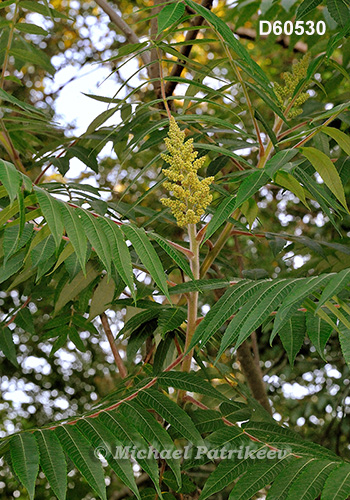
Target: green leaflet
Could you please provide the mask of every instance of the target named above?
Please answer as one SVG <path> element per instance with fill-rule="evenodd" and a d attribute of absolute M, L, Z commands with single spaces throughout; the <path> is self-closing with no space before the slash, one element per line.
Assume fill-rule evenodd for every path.
<path fill-rule="evenodd" d="M 270 484 L 273 479 L 286 467 L 291 460 L 291 456 L 287 454 L 285 456 L 279 459 L 270 459 L 256 460 L 254 464 L 238 481 L 233 488 L 229 497 L 229 500 L 239 499 L 240 500 L 250 500 L 254 495 L 256 493 L 267 484 Z M 268 448 L 266 453 L 269 453 Z"/>
<path fill-rule="evenodd" d="M 317 7 L 321 2 L 323 0 L 304 0 L 299 6 L 297 11 L 296 18 L 298 20 L 299 20 L 305 16 L 311 11 Z"/>
<path fill-rule="evenodd" d="M 86 274 L 84 275 L 83 271 L 79 272 L 77 276 L 70 282 L 66 283 L 60 293 L 58 299 L 55 304 L 55 308 L 54 312 L 55 314 L 67 304 L 71 300 L 72 300 L 92 282 L 100 273 L 100 272 L 92 262 L 88 262 L 86 269 Z"/>
<path fill-rule="evenodd" d="M 233 319 L 226 330 L 217 357 L 217 360 L 225 350 L 234 342 L 237 349 L 243 342 L 270 314 L 274 309 L 278 307 L 283 300 L 290 292 L 290 291 L 297 281 L 298 280 L 277 280 L 269 282 L 264 282 L 264 287 L 259 289 L 242 308 Z"/>
<path fill-rule="evenodd" d="M 126 348 L 127 358 L 129 360 L 133 360 L 137 353 L 148 337 L 152 336 L 156 328 L 156 322 L 151 320 L 142 324 L 133 331 L 128 339 L 128 343 Z"/>
<path fill-rule="evenodd" d="M 158 382 L 161 386 L 168 387 L 173 387 L 173 388 L 192 392 L 205 395 L 215 399 L 223 400 L 228 399 L 217 390 L 209 383 L 194 372 L 188 373 L 181 372 L 177 371 L 170 371 L 162 373 L 158 377 Z"/>
<path fill-rule="evenodd" d="M 12 466 L 17 476 L 23 485 L 27 489 L 30 499 L 33 500 L 34 498 L 35 483 L 39 470 L 39 452 L 36 440 L 33 434 L 23 433 L 12 437 L 10 441 L 10 453 Z"/>
<path fill-rule="evenodd" d="M 74 426 L 68 425 L 56 427 L 55 432 L 62 446 L 67 454 L 79 471 L 84 477 L 90 486 L 102 500 L 107 500 L 103 470 L 100 462 L 92 453 L 92 448 L 86 439 Z"/>
<path fill-rule="evenodd" d="M 185 273 L 189 277 L 194 280 L 194 277 L 188 262 L 181 253 L 168 243 L 165 239 L 158 235 L 152 232 L 148 235 L 158 243 L 158 244 L 173 260 Z"/>
<path fill-rule="evenodd" d="M 266 75 L 250 56 L 248 52 L 245 48 L 234 36 L 228 25 L 209 10 L 191 0 L 186 0 L 186 2 L 192 9 L 198 13 L 215 28 L 229 46 L 246 62 L 253 74 L 251 76 L 255 79 L 259 78 L 259 83 L 263 82 L 264 86 L 263 87 L 265 91 L 271 94 L 270 83 Z"/>
<path fill-rule="evenodd" d="M 205 484 L 201 494 L 198 500 L 204 500 L 216 493 L 222 490 L 243 474 L 248 468 L 251 462 L 250 458 L 239 460 L 223 460 L 210 475 Z"/>
<path fill-rule="evenodd" d="M 243 426 L 245 431 L 256 438 L 273 446 L 281 450 L 285 449 L 298 455 L 303 454 L 306 456 L 315 457 L 322 460 L 326 459 L 330 461 L 340 461 L 339 457 L 328 449 L 309 441 L 304 440 L 296 433 L 287 428 L 279 426 L 274 423 L 256 422 L 252 420 Z"/>
<path fill-rule="evenodd" d="M 208 225 L 206 232 L 205 239 L 204 237 L 204 242 L 212 236 L 215 232 L 227 219 L 231 215 L 234 210 L 236 206 L 236 196 L 229 196 L 224 199 L 216 209 L 214 214 Z"/>
<path fill-rule="evenodd" d="M 68 205 L 64 203 L 60 203 L 60 208 L 64 223 L 66 232 L 71 244 L 72 244 L 75 252 L 79 261 L 81 268 L 84 272 L 86 263 L 87 249 L 87 239 L 84 230 L 84 228 L 79 216 L 75 211 L 75 210 Z"/>
<path fill-rule="evenodd" d="M 136 294 L 134 284 L 132 263 L 130 253 L 128 247 L 125 242 L 123 234 L 117 224 L 106 218 L 101 219 L 101 220 L 109 239 L 112 252 L 112 259 L 117 271 L 130 291 L 135 302 L 136 300 Z"/>
<path fill-rule="evenodd" d="M 267 161 L 264 170 L 271 178 L 275 175 L 275 173 L 288 163 L 295 157 L 297 153 L 297 149 L 288 149 L 281 151 L 277 152 L 272 158 Z"/>
<path fill-rule="evenodd" d="M 269 491 L 267 496 L 267 500 L 285 500 L 288 494 L 288 491 L 291 485 L 302 472 L 307 468 L 309 464 L 316 460 L 313 458 L 294 458 L 288 466 L 288 467 L 281 472 L 279 474 L 274 481 Z"/>
<path fill-rule="evenodd" d="M 343 28 L 346 23 L 350 17 L 349 7 L 347 3 L 343 0 L 327 0 L 327 7 L 329 11 L 330 14 L 337 23 Z"/>
<path fill-rule="evenodd" d="M 332 198 L 317 182 L 302 169 L 298 167 L 296 167 L 293 172 L 295 176 L 304 186 L 311 194 L 311 195 L 320 205 L 322 209 L 328 217 L 334 228 L 339 232 L 339 229 L 335 222 L 333 214 L 328 207 L 331 207 L 337 214 L 340 210 L 340 206 L 337 201 Z"/>
<path fill-rule="evenodd" d="M 2 283 L 19 271 L 23 265 L 23 263 L 25 255 L 25 251 L 21 251 L 10 258 L 3 267 L 0 268 L 0 283 Z"/>
<path fill-rule="evenodd" d="M 14 344 L 13 339 L 12 333 L 10 329 L 6 327 L 4 327 L 0 329 L 0 349 L 3 353 L 6 358 L 16 367 L 18 367 L 18 365 L 16 353 L 16 349 Z"/>
<path fill-rule="evenodd" d="M 311 341 L 315 347 L 317 351 L 323 360 L 326 361 L 324 354 L 324 350 L 327 342 L 333 330 L 332 326 L 327 323 L 319 317 L 307 312 L 306 315 L 306 331 Z"/>
<path fill-rule="evenodd" d="M 290 191 L 295 194 L 310 211 L 310 208 L 306 200 L 306 194 L 304 189 L 301 185 L 292 175 L 287 172 L 283 171 L 278 171 L 274 177 L 274 183 L 275 183 Z"/>
<path fill-rule="evenodd" d="M 270 176 L 263 169 L 259 169 L 247 177 L 241 184 L 238 191 L 236 198 L 236 208 L 240 207 L 242 204 L 254 194 L 270 180 Z"/>
<path fill-rule="evenodd" d="M 200 342 L 202 348 L 206 343 L 227 320 L 252 294 L 255 290 L 263 286 L 264 282 L 242 280 L 242 281 L 228 289 L 225 293 L 214 305 L 209 311 L 205 317 L 200 323 L 196 330 L 188 350 L 190 350 Z"/>
<path fill-rule="evenodd" d="M 144 323 L 159 315 L 158 307 L 153 309 L 146 309 L 134 315 L 125 323 L 123 327 L 118 333 L 118 337 L 124 336 L 129 333 L 132 333 L 135 329 L 139 327 Z"/>
<path fill-rule="evenodd" d="M 346 287 L 350 282 L 350 269 L 344 269 L 338 273 L 334 276 L 332 278 L 326 286 L 322 293 L 318 303 L 316 311 L 318 311 L 322 305 L 335 295 L 336 295 Z"/>
<path fill-rule="evenodd" d="M 236 422 L 243 421 L 249 419 L 252 413 L 251 408 L 247 404 L 235 401 L 229 401 L 227 402 L 223 402 L 220 406 L 220 412 L 224 417 L 232 422 Z"/>
<path fill-rule="evenodd" d="M 322 152 L 314 148 L 310 147 L 302 147 L 302 154 L 308 159 L 315 169 L 320 175 L 327 186 L 339 201 L 349 214 L 349 211 L 346 202 L 343 186 L 337 170 L 330 159 Z"/>
<path fill-rule="evenodd" d="M 339 335 L 339 340 L 342 352 L 345 360 L 348 366 L 350 367 L 350 332 L 348 329 L 347 331 L 340 334 Z"/>
<path fill-rule="evenodd" d="M 350 494 L 350 464 L 344 463 L 332 471 L 326 480 L 322 494 L 321 500 L 347 500 Z"/>
<path fill-rule="evenodd" d="M 337 129 L 333 127 L 324 127 L 323 126 L 322 131 L 334 139 L 347 155 L 350 155 L 350 139 L 348 135 L 338 129 Z"/>
<path fill-rule="evenodd" d="M 331 274 L 321 274 L 323 275 L 306 278 L 300 280 L 299 284 L 297 284 L 289 295 L 282 303 L 278 311 L 274 322 L 274 326 L 272 334 L 273 338 L 279 330 L 302 301 L 314 291 L 327 284 L 333 275 Z"/>
<path fill-rule="evenodd" d="M 60 202 L 50 195 L 46 190 L 39 188 L 35 185 L 34 189 L 41 209 L 47 223 L 55 240 L 57 246 L 59 246 L 62 238 L 63 232 L 64 227 L 60 209 Z"/>
<path fill-rule="evenodd" d="M 144 230 L 132 225 L 123 225 L 122 230 L 127 238 L 129 239 L 145 267 L 160 289 L 171 303 L 164 271 L 160 260 L 156 252 L 150 242 Z"/>
<path fill-rule="evenodd" d="M 157 18 L 158 20 L 158 30 L 157 34 L 159 34 L 163 31 L 170 27 L 171 25 L 180 20 L 185 11 L 185 7 L 184 4 L 177 2 L 176 4 L 175 2 L 165 6 L 159 13 Z"/>
<path fill-rule="evenodd" d="M 302 314 L 298 314 L 287 320 L 279 331 L 279 335 L 282 342 L 283 346 L 287 353 L 290 364 L 293 365 L 296 356 L 300 350 L 303 343 L 306 331 L 305 330 L 305 316 Z"/>
<path fill-rule="evenodd" d="M 122 404 L 119 410 L 125 417 L 127 419 L 131 421 L 138 431 L 151 445 L 155 449 L 160 452 L 170 450 L 175 451 L 176 447 L 168 433 L 157 421 L 154 417 L 135 401 L 130 401 Z M 180 460 L 169 457 L 166 460 L 173 472 L 176 478 L 178 487 L 181 487 L 181 475 Z"/>
<path fill-rule="evenodd" d="M 176 403 L 159 391 L 152 389 L 148 389 L 140 392 L 137 399 L 139 400 L 149 408 L 154 410 L 170 424 L 184 437 L 191 443 L 198 445 L 202 443 L 202 438 L 191 419 L 184 410 L 179 407 Z"/>
<path fill-rule="evenodd" d="M 130 489 L 140 500 L 140 497 L 133 473 L 132 466 L 129 460 L 114 458 L 113 453 L 115 453 L 117 446 L 122 446 L 121 442 L 103 425 L 95 419 L 89 418 L 91 419 L 81 419 L 77 422 L 77 426 L 80 432 L 86 437 L 93 447 L 101 453 L 107 461 L 109 465 L 117 475 Z"/>
<path fill-rule="evenodd" d="M 88 320 L 90 321 L 98 315 L 103 313 L 108 307 L 111 303 L 114 297 L 115 289 L 116 287 L 114 279 L 109 279 L 107 273 L 100 282 L 97 287 L 92 296 L 90 307 L 89 316 Z"/>
<path fill-rule="evenodd" d="M 31 252 L 31 262 L 33 267 L 37 267 L 41 264 L 45 262 L 54 254 L 56 246 L 55 247 L 55 242 L 52 235 L 50 235 L 43 240 L 37 245 L 33 249 Z"/>
<path fill-rule="evenodd" d="M 314 500 L 321 492 L 324 484 L 329 474 L 336 466 L 338 462 L 331 462 L 328 460 L 316 460 L 307 465 L 307 466 L 301 475 L 295 482 L 293 482 L 289 490 L 286 500 Z"/>
<path fill-rule="evenodd" d="M 190 281 L 173 286 L 169 288 L 169 294 L 176 294 L 187 293 L 193 291 L 197 291 L 201 292 L 207 290 L 215 290 L 223 288 L 227 288 L 230 286 L 230 282 L 228 280 L 216 279 L 202 279 Z"/>
<path fill-rule="evenodd" d="M 19 107 L 21 109 L 28 112 L 28 113 L 37 115 L 38 114 L 42 116 L 45 114 L 39 109 L 18 99 L 12 95 L 2 89 L 0 89 L 0 99 L 4 101 L 9 102 L 14 105 Z M 21 53 L 23 52 L 28 53 L 28 51 L 17 50 L 15 51 L 12 47 L 11 52 L 14 56 L 16 51 L 16 53 Z"/>
<path fill-rule="evenodd" d="M 13 202 L 19 192 L 22 180 L 21 176 L 15 167 L 10 163 L 6 161 L 0 159 L 0 180 L 7 192 L 11 203 Z"/>
<path fill-rule="evenodd" d="M 97 218 L 92 215 L 88 212 L 81 209 L 77 209 L 77 213 L 80 218 L 84 228 L 89 241 L 96 252 L 98 256 L 102 262 L 109 276 L 111 276 L 111 272 L 112 254 L 110 245 L 109 240 L 105 232 L 105 226 L 101 218 Z"/>
<path fill-rule="evenodd" d="M 170 308 L 162 309 L 158 317 L 158 326 L 157 331 L 164 337 L 167 333 L 172 331 L 181 326 L 181 325 L 186 319 L 187 315 L 186 310 L 181 308 L 172 307 Z"/>
<path fill-rule="evenodd" d="M 100 422 L 122 442 L 124 446 L 128 446 L 135 447 L 137 450 L 142 452 L 145 458 L 138 458 L 137 460 L 139 464 L 151 478 L 158 492 L 161 496 L 159 485 L 159 477 L 157 463 L 154 458 L 148 458 L 149 447 L 146 441 L 141 435 L 119 412 L 112 411 L 110 412 L 103 412 L 99 415 L 98 420 Z"/>
<path fill-rule="evenodd" d="M 58 500 L 65 500 L 67 487 L 67 466 L 63 450 L 57 437 L 51 430 L 39 430 L 34 433 L 39 450 L 40 458 L 40 465 L 55 495 L 57 496 Z"/>

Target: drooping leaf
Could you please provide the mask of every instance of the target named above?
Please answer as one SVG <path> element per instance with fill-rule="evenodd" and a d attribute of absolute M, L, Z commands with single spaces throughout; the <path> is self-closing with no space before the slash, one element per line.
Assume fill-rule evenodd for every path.
<path fill-rule="evenodd" d="M 326 480 L 322 493 L 321 500 L 347 500 L 350 494 L 350 466 L 348 463 L 344 463 L 332 471 Z"/>
<path fill-rule="evenodd" d="M 253 293 L 256 290 L 263 286 L 264 282 L 258 282 L 242 280 L 242 281 L 228 289 L 225 293 L 213 306 L 198 326 L 193 337 L 189 350 L 199 343 L 202 348 L 206 343 L 227 320 Z"/>
<path fill-rule="evenodd" d="M 309 464 L 299 477 L 293 482 L 289 490 L 286 500 L 314 500 L 321 492 L 324 484 L 328 476 L 338 463 L 327 460 L 315 460 Z"/>
<path fill-rule="evenodd" d="M 105 275 L 98 285 L 94 292 L 91 300 L 89 316 L 88 320 L 92 320 L 94 318 L 98 315 L 103 313 L 108 307 L 112 301 L 114 296 L 115 288 L 115 283 L 113 279 L 109 279 L 108 275 Z"/>
<path fill-rule="evenodd" d="M 324 321 L 319 317 L 307 312 L 306 315 L 306 331 L 311 341 L 322 358 L 325 362 L 324 350 L 327 342 L 332 332 L 332 326 Z"/>
<path fill-rule="evenodd" d="M 73 426 L 67 425 L 60 425 L 55 430 L 55 432 L 64 449 L 68 456 L 91 487 L 102 500 L 107 500 L 103 470 L 99 459 L 92 454 L 93 449 L 89 444 L 85 437 Z"/>
<path fill-rule="evenodd" d="M 350 18 L 350 15 L 349 6 L 346 1 L 342 0 L 327 0 L 327 7 L 329 11 L 330 14 L 337 23 L 342 27 L 345 25 Z"/>
<path fill-rule="evenodd" d="M 48 32 L 39 26 L 36 25 L 31 23 L 25 23 L 21 22 L 16 24 L 15 28 L 19 31 L 25 33 L 37 35 L 47 36 Z"/>
<path fill-rule="evenodd" d="M 16 354 L 16 349 L 13 340 L 13 338 L 11 330 L 7 327 L 4 327 L 0 329 L 0 349 L 3 353 L 6 358 L 16 367 L 18 367 L 17 357 Z"/>
<path fill-rule="evenodd" d="M 181 487 L 181 471 L 179 459 L 174 459 L 171 454 L 176 451 L 176 447 L 166 430 L 157 422 L 155 418 L 140 405 L 134 401 L 122 403 L 119 411 L 128 419 L 133 422 L 133 424 L 143 437 L 159 452 L 163 452 L 170 451 L 170 456 L 166 454 L 166 460 L 174 473 L 177 481 L 177 486 Z"/>
<path fill-rule="evenodd" d="M 232 196 L 229 196 L 224 199 L 216 209 L 214 214 L 208 225 L 205 236 L 204 241 L 210 238 L 213 233 L 225 222 L 226 222 L 228 217 L 232 214 L 236 206 L 236 197 Z"/>
<path fill-rule="evenodd" d="M 180 19 L 183 15 L 185 11 L 185 7 L 183 3 L 177 2 L 176 4 L 175 2 L 165 6 L 159 13 L 158 16 L 158 34 L 165 30 Z"/>
<path fill-rule="evenodd" d="M 111 271 L 112 253 L 109 241 L 106 234 L 104 229 L 105 227 L 103 223 L 100 219 L 95 217 L 88 212 L 84 210 L 79 209 L 77 213 L 81 220 L 85 231 L 88 238 L 92 246 L 105 267 L 106 270 L 109 276 L 111 276 Z"/>
<path fill-rule="evenodd" d="M 189 265 L 188 261 L 183 257 L 183 255 L 172 246 L 163 238 L 157 234 L 153 233 L 150 233 L 150 237 L 156 241 L 159 245 L 174 261 L 185 273 L 188 276 L 192 279 L 195 279 Z"/>
<path fill-rule="evenodd" d="M 57 496 L 58 500 L 65 500 L 67 487 L 67 466 L 63 450 L 55 434 L 49 430 L 37 430 L 34 434 L 39 449 L 40 459 L 40 465 L 55 495 Z"/>
<path fill-rule="evenodd" d="M 101 453 L 107 461 L 109 465 L 117 475 L 130 489 L 140 500 L 140 497 L 134 476 L 131 464 L 129 460 L 115 458 L 114 456 L 116 447 L 121 445 L 121 443 L 108 429 L 95 419 L 80 419 L 77 424 L 77 426 L 81 433 L 85 436 L 95 449 L 95 453 Z"/>
<path fill-rule="evenodd" d="M 168 387 L 173 387 L 177 389 L 183 390 L 200 394 L 206 395 L 212 398 L 221 400 L 225 400 L 227 398 L 217 390 L 209 383 L 193 372 L 189 373 L 180 372 L 176 371 L 170 371 L 162 373 L 158 377 L 158 383 L 163 386 Z"/>
<path fill-rule="evenodd" d="M 130 253 L 128 247 L 125 242 L 122 231 L 120 229 L 115 223 L 107 219 L 101 219 L 109 239 L 112 252 L 112 259 L 116 268 L 122 279 L 130 291 L 135 301 L 136 296 L 134 284 L 132 263 Z"/>
<path fill-rule="evenodd" d="M 0 159 L 0 181 L 4 186 L 9 196 L 11 204 L 16 197 L 19 191 L 22 179 L 19 173 L 14 166 L 10 163 L 6 161 Z"/>
<path fill-rule="evenodd" d="M 348 155 L 350 155 L 350 139 L 348 135 L 338 129 L 337 129 L 333 127 L 324 127 L 323 126 L 322 131 L 334 139 L 338 144 L 343 151 Z"/>
<path fill-rule="evenodd" d="M 55 304 L 55 314 L 61 309 L 71 300 L 72 300 L 92 282 L 100 273 L 100 272 L 92 262 L 89 262 L 86 267 L 86 275 L 81 271 L 70 283 L 66 283 L 61 291 L 58 299 Z"/>
<path fill-rule="evenodd" d="M 277 459 L 257 460 L 253 466 L 240 478 L 233 488 L 229 497 L 229 500 L 239 499 L 242 500 L 250 500 L 253 496 L 257 492 L 266 485 L 270 484 L 273 479 L 286 467 L 291 460 L 291 456 L 287 454 L 283 458 Z"/>
<path fill-rule="evenodd" d="M 57 246 L 59 246 L 62 238 L 64 226 L 60 209 L 60 204 L 58 200 L 57 200 L 44 189 L 38 188 L 37 185 L 34 189 L 41 209 L 47 223 L 55 240 Z"/>
<path fill-rule="evenodd" d="M 173 307 L 171 308 L 163 309 L 160 313 L 158 317 L 158 326 L 157 331 L 164 337 L 167 333 L 172 331 L 179 327 L 185 321 L 187 314 L 185 310 L 180 308 Z"/>
<path fill-rule="evenodd" d="M 291 290 L 297 282 L 297 280 L 281 280 L 265 283 L 265 287 L 257 291 L 241 309 L 233 319 L 227 328 L 221 343 L 220 350 L 218 354 L 218 359 L 228 346 L 234 342 L 236 347 L 239 347 L 244 341 L 280 304 L 286 296 L 288 296 Z"/>
<path fill-rule="evenodd" d="M 301 348 L 304 340 L 305 334 L 305 316 L 302 314 L 298 314 L 287 320 L 283 326 L 279 331 L 279 335 L 281 339 L 283 346 L 287 353 L 290 364 L 293 365 L 296 356 Z"/>
<path fill-rule="evenodd" d="M 35 483 L 39 470 L 39 453 L 37 444 L 34 435 L 29 433 L 21 433 L 23 434 L 18 434 L 12 437 L 10 441 L 10 449 L 11 463 L 16 475 L 27 490 L 31 500 L 35 499 L 34 498 Z"/>
<path fill-rule="evenodd" d="M 152 389 L 148 389 L 139 392 L 138 399 L 148 407 L 154 410 L 169 423 L 184 437 L 190 442 L 194 444 L 200 444 L 202 440 L 201 436 L 190 418 L 184 410 L 180 408 L 177 404 L 159 391 Z"/>
<path fill-rule="evenodd" d="M 132 225 L 123 225 L 122 230 L 127 238 L 129 239 L 145 267 L 160 289 L 167 298 L 171 302 L 169 294 L 164 271 L 160 260 L 156 252 L 150 242 L 144 230 Z"/>
<path fill-rule="evenodd" d="M 333 164 L 329 157 L 322 152 L 314 148 L 310 147 L 303 147 L 302 150 L 303 155 L 307 158 L 322 178 L 325 183 L 330 190 L 335 196 L 343 206 L 348 213 L 348 211 L 343 186 L 340 179 L 339 174 L 336 168 Z"/>
<path fill-rule="evenodd" d="M 136 429 L 136 428 L 130 425 L 128 420 L 118 412 L 114 411 L 103 412 L 99 415 L 98 420 L 121 441 L 124 446 L 129 446 L 141 452 L 137 458 L 139 464 L 150 477 L 158 491 L 160 494 L 159 481 L 159 477 L 157 463 L 153 457 L 149 458 L 149 448 L 146 441 Z"/>
<path fill-rule="evenodd" d="M 297 11 L 296 18 L 298 20 L 299 20 L 305 16 L 314 9 L 320 4 L 322 0 L 304 0 L 299 6 Z"/>
<path fill-rule="evenodd" d="M 279 474 L 274 481 L 268 493 L 268 500 L 285 500 L 288 494 L 288 490 L 299 475 L 307 468 L 309 464 L 316 460 L 314 458 L 297 458 L 291 462 L 286 469 L 279 473 Z"/>
<path fill-rule="evenodd" d="M 66 204 L 62 203 L 60 207 L 67 235 L 74 249 L 80 264 L 82 270 L 84 271 L 85 267 L 87 252 L 87 240 L 86 236 L 84 232 L 84 228 L 79 216 L 72 207 Z"/>
<path fill-rule="evenodd" d="M 37 267 L 45 262 L 54 254 L 56 246 L 55 247 L 55 242 L 52 235 L 50 235 L 33 248 L 31 252 L 31 261 L 33 267 Z"/>

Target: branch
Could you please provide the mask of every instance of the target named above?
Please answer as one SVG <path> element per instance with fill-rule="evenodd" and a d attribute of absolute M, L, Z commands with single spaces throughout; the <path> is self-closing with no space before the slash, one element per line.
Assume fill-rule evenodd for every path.
<path fill-rule="evenodd" d="M 110 21 L 114 24 L 122 31 L 126 38 L 129 43 L 140 43 L 140 40 L 133 30 L 130 27 L 108 3 L 106 0 L 95 0 L 95 3 L 100 6 L 101 9 L 107 14 L 110 19 Z M 141 56 L 143 63 L 146 65 L 150 63 L 150 56 L 147 52 L 143 52 Z"/>
<path fill-rule="evenodd" d="M 255 399 L 266 409 L 271 416 L 272 412 L 269 400 L 267 396 L 266 389 L 262 376 L 261 370 L 254 361 L 250 347 L 246 339 L 237 350 L 237 359 L 240 363 L 243 373 Z"/>
<path fill-rule="evenodd" d="M 186 63 L 180 57 L 173 67 L 170 76 L 173 77 L 180 77 Z M 167 81 L 165 88 L 165 92 L 166 96 L 172 95 L 178 83 L 173 81 Z M 195 30 L 189 30 L 186 35 L 185 40 L 186 42 L 190 41 L 195 40 L 200 30 L 199 29 Z M 183 45 L 180 51 L 182 56 L 188 57 L 192 49 L 193 45 Z M 204 18 L 198 14 L 193 20 L 191 24 L 193 26 L 201 26 L 204 22 Z M 201 5 L 209 10 L 212 8 L 213 0 L 202 0 Z"/>
<path fill-rule="evenodd" d="M 113 356 L 120 374 L 123 379 L 127 377 L 127 371 L 122 359 L 117 348 L 113 334 L 110 327 L 106 313 L 105 312 L 100 315 L 101 321 L 109 343 L 110 345 Z"/>

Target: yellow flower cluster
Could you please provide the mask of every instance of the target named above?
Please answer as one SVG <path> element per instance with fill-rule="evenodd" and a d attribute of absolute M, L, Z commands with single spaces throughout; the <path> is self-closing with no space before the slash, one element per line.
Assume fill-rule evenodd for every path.
<path fill-rule="evenodd" d="M 292 69 L 292 73 L 288 72 L 281 74 L 286 84 L 283 86 L 276 83 L 274 85 L 274 90 L 282 109 L 285 109 L 291 101 L 295 90 L 299 82 L 306 77 L 308 67 L 310 58 L 309 54 L 305 54 L 299 62 L 293 65 Z M 288 118 L 293 118 L 299 115 L 302 111 L 300 107 L 309 97 L 308 92 L 303 92 L 298 96 L 288 114 Z"/>
<path fill-rule="evenodd" d="M 213 181 L 215 177 L 208 177 L 202 180 L 198 178 L 197 171 L 204 165 L 205 157 L 197 158 L 198 153 L 193 148 L 193 139 L 188 139 L 185 143 L 185 132 L 180 130 L 174 118 L 171 116 L 168 136 L 165 141 L 169 154 L 162 154 L 162 158 L 170 165 L 170 168 L 162 170 L 169 180 L 164 183 L 164 187 L 173 195 L 175 199 L 164 198 L 160 200 L 162 204 L 170 208 L 180 227 L 189 224 L 194 224 L 198 223 L 206 208 L 212 202 L 212 197 L 210 193 L 210 185 Z"/>

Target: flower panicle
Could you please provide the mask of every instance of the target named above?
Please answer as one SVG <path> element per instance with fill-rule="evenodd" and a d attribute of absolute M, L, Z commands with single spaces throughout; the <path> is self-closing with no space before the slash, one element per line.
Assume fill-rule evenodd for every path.
<path fill-rule="evenodd" d="M 281 75 L 285 83 L 284 86 L 277 83 L 274 84 L 274 90 L 279 102 L 280 107 L 285 110 L 292 99 L 295 90 L 300 81 L 306 77 L 310 58 L 310 54 L 305 54 L 301 60 L 292 66 L 292 72 L 286 72 Z M 302 109 L 300 108 L 310 96 L 307 92 L 303 92 L 298 96 L 288 114 L 288 118 L 294 118 L 302 113 Z"/>
<path fill-rule="evenodd" d="M 173 198 L 163 198 L 160 200 L 163 205 L 169 207 L 177 222 L 180 227 L 190 224 L 195 224 L 199 222 L 201 217 L 205 212 L 206 207 L 211 204 L 212 198 L 210 191 L 210 185 L 213 181 L 215 177 L 210 177 L 200 180 L 197 174 L 198 170 L 202 167 L 205 161 L 205 157 L 197 158 L 198 152 L 193 149 L 193 139 L 189 139 L 185 142 L 185 132 L 180 130 L 174 118 L 171 116 L 168 137 L 164 140 L 168 150 L 168 154 L 162 154 L 162 158 L 169 164 L 169 168 L 163 169 L 163 173 L 167 176 L 168 180 L 164 183 L 164 187 L 169 191 Z"/>

